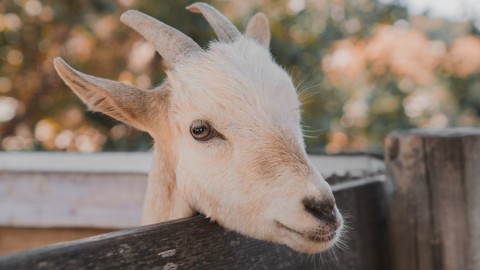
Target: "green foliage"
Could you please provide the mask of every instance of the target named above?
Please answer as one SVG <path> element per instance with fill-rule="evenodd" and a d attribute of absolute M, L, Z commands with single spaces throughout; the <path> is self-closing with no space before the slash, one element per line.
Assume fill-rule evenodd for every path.
<path fill-rule="evenodd" d="M 406 10 L 402 7 L 384 5 L 371 0 L 333 1 L 280 0 L 276 1 L 239 1 L 235 2 L 213 1 L 212 4 L 224 12 L 241 30 L 255 12 L 262 11 L 269 15 L 272 33 L 271 51 L 278 63 L 286 68 L 294 79 L 305 102 L 303 106 L 307 145 L 309 149 L 332 152 L 348 150 L 360 151 L 381 149 L 384 136 L 392 130 L 414 127 L 478 126 L 480 113 L 480 60 L 471 60 L 461 52 L 480 51 L 478 32 L 469 22 L 461 25 L 422 18 L 408 18 Z M 0 149 L 13 150 L 32 149 L 45 150 L 92 151 L 146 150 L 152 146 L 149 136 L 99 114 L 87 112 L 84 106 L 55 74 L 52 63 L 54 57 L 61 56 L 79 70 L 102 77 L 130 82 L 146 88 L 157 85 L 164 79 L 161 57 L 157 54 L 153 55 L 139 35 L 119 22 L 120 15 L 127 9 L 136 9 L 155 17 L 187 34 L 205 48 L 215 35 L 201 16 L 187 12 L 184 7 L 195 1 L 145 1 L 123 0 L 116 1 L 98 0 L 94 1 L 17 0 L 0 3 L 0 118 Z"/>

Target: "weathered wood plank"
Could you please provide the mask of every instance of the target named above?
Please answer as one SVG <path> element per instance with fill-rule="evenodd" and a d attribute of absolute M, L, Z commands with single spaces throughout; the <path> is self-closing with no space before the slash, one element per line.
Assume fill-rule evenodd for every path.
<path fill-rule="evenodd" d="M 467 137 L 463 139 L 463 152 L 465 156 L 463 161 L 464 165 L 464 169 L 465 189 L 466 193 L 465 200 L 467 207 L 466 215 L 468 216 L 467 223 L 468 237 L 472 240 L 468 242 L 467 249 L 467 269 L 480 269 L 480 184 L 477 182 L 480 182 L 480 140 L 476 137 Z"/>
<path fill-rule="evenodd" d="M 7 227 L 0 227 L 0 255 L 9 253 L 18 252 L 51 244 L 62 242 L 75 240 L 98 235 L 108 233 L 114 231 L 114 229 L 80 228 L 57 228 L 53 229 L 43 228 L 29 228 Z"/>
<path fill-rule="evenodd" d="M 342 185 L 344 189 L 337 189 L 335 184 L 333 188 L 338 207 L 343 214 L 345 218 L 347 230 L 347 237 L 345 242 L 346 250 L 340 254 L 336 267 L 324 269 L 348 269 L 383 270 L 387 269 L 388 255 L 388 248 L 385 211 L 385 202 L 383 186 L 383 181 L 371 182 L 366 182 L 362 185 L 349 187 L 348 185 Z M 353 185 L 357 181 L 353 181 Z"/>
<path fill-rule="evenodd" d="M 0 257 L 0 269 L 140 269 L 144 268 L 155 269 L 334 269 L 342 270 L 351 269 L 379 270 L 385 268 L 386 249 L 382 200 L 382 182 L 372 181 L 362 185 L 336 190 L 335 194 L 339 208 L 344 212 L 349 213 L 351 226 L 350 239 L 346 243 L 349 249 L 338 254 L 336 263 L 326 258 L 323 264 L 319 254 L 315 256 L 298 254 L 287 247 L 247 238 L 236 233 L 228 231 L 200 216 L 159 224 L 139 227 L 115 232 L 96 237 L 54 245 Z"/>
<path fill-rule="evenodd" d="M 151 153 L 106 153 L 84 154 L 31 152 L 11 153 L 0 152 L 0 226 L 23 227 L 42 227 L 46 228 L 59 227 L 112 228 L 126 228 L 140 225 L 139 224 L 147 181 L 147 174 L 151 161 Z M 379 172 L 383 175 L 384 168 L 382 161 L 366 155 L 347 156 L 341 155 L 332 156 L 320 155 L 309 155 L 310 160 L 325 178 L 333 176 L 341 181 L 354 178 L 363 178 Z"/>
<path fill-rule="evenodd" d="M 0 171 L 0 226 L 45 228 L 58 227 L 111 228 L 125 228 L 139 225 L 142 205 L 147 184 L 147 174 L 127 173 L 109 173 L 101 174 L 97 173 L 55 172 L 6 172 Z"/>
<path fill-rule="evenodd" d="M 430 269 L 435 270 L 454 270 L 458 269 L 473 270 L 480 269 L 480 201 L 479 197 L 480 185 L 480 129 L 452 129 L 436 131 L 424 131 L 418 130 L 391 134 L 386 141 L 386 163 L 389 175 L 386 187 L 388 224 L 391 247 L 391 269 L 400 270 Z"/>
<path fill-rule="evenodd" d="M 434 231 L 430 230 L 431 213 L 429 210 L 429 201 L 428 184 L 426 180 L 426 171 L 424 161 L 422 139 L 415 136 L 406 137 L 400 142 L 397 137 L 392 135 L 386 141 L 386 158 L 388 172 L 391 177 L 385 184 L 387 204 L 388 206 L 386 213 L 389 227 L 389 237 L 391 256 L 391 269 L 406 269 L 413 270 L 417 269 L 428 270 L 435 270 L 430 263 L 432 256 L 431 252 L 435 250 Z"/>

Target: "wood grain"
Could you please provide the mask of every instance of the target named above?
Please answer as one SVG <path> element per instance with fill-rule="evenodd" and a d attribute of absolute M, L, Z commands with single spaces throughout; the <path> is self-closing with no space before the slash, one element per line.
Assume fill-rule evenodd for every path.
<path fill-rule="evenodd" d="M 224 229 L 201 216 L 159 224 L 139 227 L 114 232 L 95 237 L 50 246 L 0 257 L 0 269 L 167 269 L 339 269 L 356 269 L 375 270 L 385 269 L 386 258 L 385 223 L 382 201 L 383 191 L 382 182 L 370 182 L 363 185 L 355 185 L 351 188 L 337 190 L 335 194 L 339 208 L 350 216 L 349 225 L 353 228 L 346 243 L 350 247 L 336 255 L 336 261 L 326 254 L 313 256 L 300 254 L 283 245 L 278 245 L 252 239 Z"/>
<path fill-rule="evenodd" d="M 480 129 L 450 129 L 439 131 L 425 131 L 417 130 L 390 134 L 386 141 L 386 163 L 389 176 L 385 186 L 388 210 L 387 212 L 391 255 L 391 269 L 398 270 L 454 270 L 458 269 L 473 270 L 480 270 L 480 201 L 479 197 L 480 187 Z"/>
<path fill-rule="evenodd" d="M 50 244 L 79 239 L 107 233 L 115 230 L 112 229 L 84 228 L 57 228 L 53 229 L 43 228 L 28 228 L 0 227 L 0 255 L 8 253 L 17 252 L 28 249 L 36 248 Z"/>

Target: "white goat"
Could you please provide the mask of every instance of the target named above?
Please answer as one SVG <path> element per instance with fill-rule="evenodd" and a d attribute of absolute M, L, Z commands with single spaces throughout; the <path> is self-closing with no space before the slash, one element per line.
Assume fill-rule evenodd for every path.
<path fill-rule="evenodd" d="M 255 238 L 285 244 L 300 252 L 315 253 L 327 249 L 337 241 L 344 221 L 336 207 L 330 187 L 311 164 L 306 154 L 300 123 L 299 98 L 289 75 L 274 62 L 269 52 L 270 33 L 268 20 L 263 13 L 256 14 L 248 23 L 246 32 L 243 36 L 228 19 L 208 4 L 196 3 L 186 8 L 193 12 L 203 14 L 218 36 L 220 42 L 212 42 L 206 51 L 184 34 L 140 12 L 131 10 L 124 13 L 120 19 L 151 43 L 168 64 L 167 79 L 162 85 L 150 90 L 143 90 L 123 83 L 95 77 L 76 71 L 59 58 L 54 59 L 55 68 L 65 82 L 91 110 L 101 112 L 149 133 L 154 139 L 154 161 L 149 177 L 143 213 L 143 225 L 191 216 L 198 211 L 227 228 Z"/>

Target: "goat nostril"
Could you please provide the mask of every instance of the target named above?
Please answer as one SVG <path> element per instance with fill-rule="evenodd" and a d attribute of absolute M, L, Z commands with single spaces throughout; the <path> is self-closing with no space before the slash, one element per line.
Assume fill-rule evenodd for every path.
<path fill-rule="evenodd" d="M 314 199 L 308 198 L 310 199 L 305 199 L 304 198 L 303 203 L 307 212 L 308 212 L 314 216 L 318 219 L 325 222 L 335 222 L 336 218 L 335 213 L 335 204 L 332 200 L 328 200 L 320 201 Z"/>

